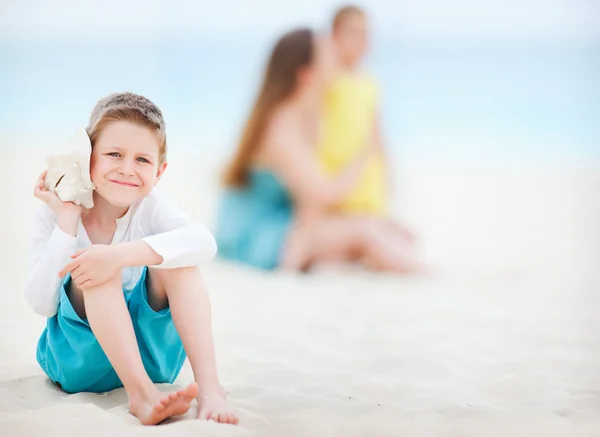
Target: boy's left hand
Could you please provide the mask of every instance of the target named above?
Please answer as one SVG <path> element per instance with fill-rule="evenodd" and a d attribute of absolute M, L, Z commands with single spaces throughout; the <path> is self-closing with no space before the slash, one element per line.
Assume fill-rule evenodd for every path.
<path fill-rule="evenodd" d="M 58 274 L 62 278 L 71 272 L 71 278 L 79 289 L 84 290 L 101 284 L 107 281 L 115 275 L 122 266 L 121 259 L 114 246 L 97 244 L 79 250 L 72 255 L 73 261 L 69 262 Z"/>

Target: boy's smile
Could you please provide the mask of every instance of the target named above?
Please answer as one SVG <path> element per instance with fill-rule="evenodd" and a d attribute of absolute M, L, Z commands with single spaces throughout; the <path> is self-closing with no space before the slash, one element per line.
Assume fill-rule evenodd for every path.
<path fill-rule="evenodd" d="M 127 187 L 139 187 L 139 185 L 131 182 L 116 180 L 111 180 L 109 181 L 119 185 Z"/>

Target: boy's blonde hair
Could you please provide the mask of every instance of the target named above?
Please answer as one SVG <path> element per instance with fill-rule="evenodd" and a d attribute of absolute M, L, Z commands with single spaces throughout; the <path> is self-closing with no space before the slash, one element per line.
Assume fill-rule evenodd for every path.
<path fill-rule="evenodd" d="M 166 162 L 167 149 L 166 140 L 166 128 L 162 113 L 156 105 L 143 96 L 128 92 L 117 93 L 112 94 L 98 101 L 92 111 L 86 130 L 93 148 L 96 140 L 103 129 L 112 122 L 121 121 L 127 121 L 156 131 L 157 137 L 159 141 L 159 164 Z"/>
<path fill-rule="evenodd" d="M 355 5 L 346 5 L 337 10 L 333 17 L 332 25 L 332 29 L 334 33 L 339 29 L 345 19 L 346 20 L 350 16 L 356 14 L 365 16 L 365 11 L 361 8 Z"/>

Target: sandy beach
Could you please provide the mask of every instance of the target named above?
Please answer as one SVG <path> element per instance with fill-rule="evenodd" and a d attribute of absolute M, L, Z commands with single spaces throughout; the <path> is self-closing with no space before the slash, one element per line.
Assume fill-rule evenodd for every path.
<path fill-rule="evenodd" d="M 32 194 L 34 181 L 44 167 L 47 148 L 39 147 L 41 139 L 25 136 L 0 138 L 6 164 L 0 180 L 3 211 L 0 232 L 1 251 L 0 276 L 3 280 L 0 333 L 0 434 L 4 436 L 105 436 L 112 432 L 119 435 L 238 436 L 487 436 L 600 436 L 600 269 L 600 173 L 597 165 L 522 163 L 472 164 L 407 160 L 398 167 L 398 213 L 421 234 L 424 258 L 436 271 L 431 277 L 407 278 L 335 268 L 322 269 L 310 275 L 260 272 L 216 260 L 203 268 L 213 306 L 214 328 L 220 377 L 241 420 L 238 427 L 190 420 L 186 417 L 152 428 L 144 428 L 127 411 L 127 400 L 123 389 L 107 394 L 66 394 L 50 385 L 35 361 L 35 346 L 45 322 L 27 306 L 23 294 L 32 211 L 38 205 Z M 188 214 L 212 227 L 218 192 L 216 169 L 220 159 L 195 147 L 174 146 L 166 176 L 160 185 Z M 182 385 L 192 380 L 187 363 L 176 384 Z"/>

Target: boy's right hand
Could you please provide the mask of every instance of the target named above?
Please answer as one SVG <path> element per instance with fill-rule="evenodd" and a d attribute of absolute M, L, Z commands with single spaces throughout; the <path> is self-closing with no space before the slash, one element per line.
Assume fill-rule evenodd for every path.
<path fill-rule="evenodd" d="M 45 186 L 45 181 L 47 173 L 46 169 L 39 177 L 36 185 L 34 189 L 34 196 L 42 201 L 51 208 L 54 213 L 59 216 L 64 212 L 81 213 L 82 207 L 70 202 L 63 202 L 57 195 L 57 194 L 49 190 Z"/>

